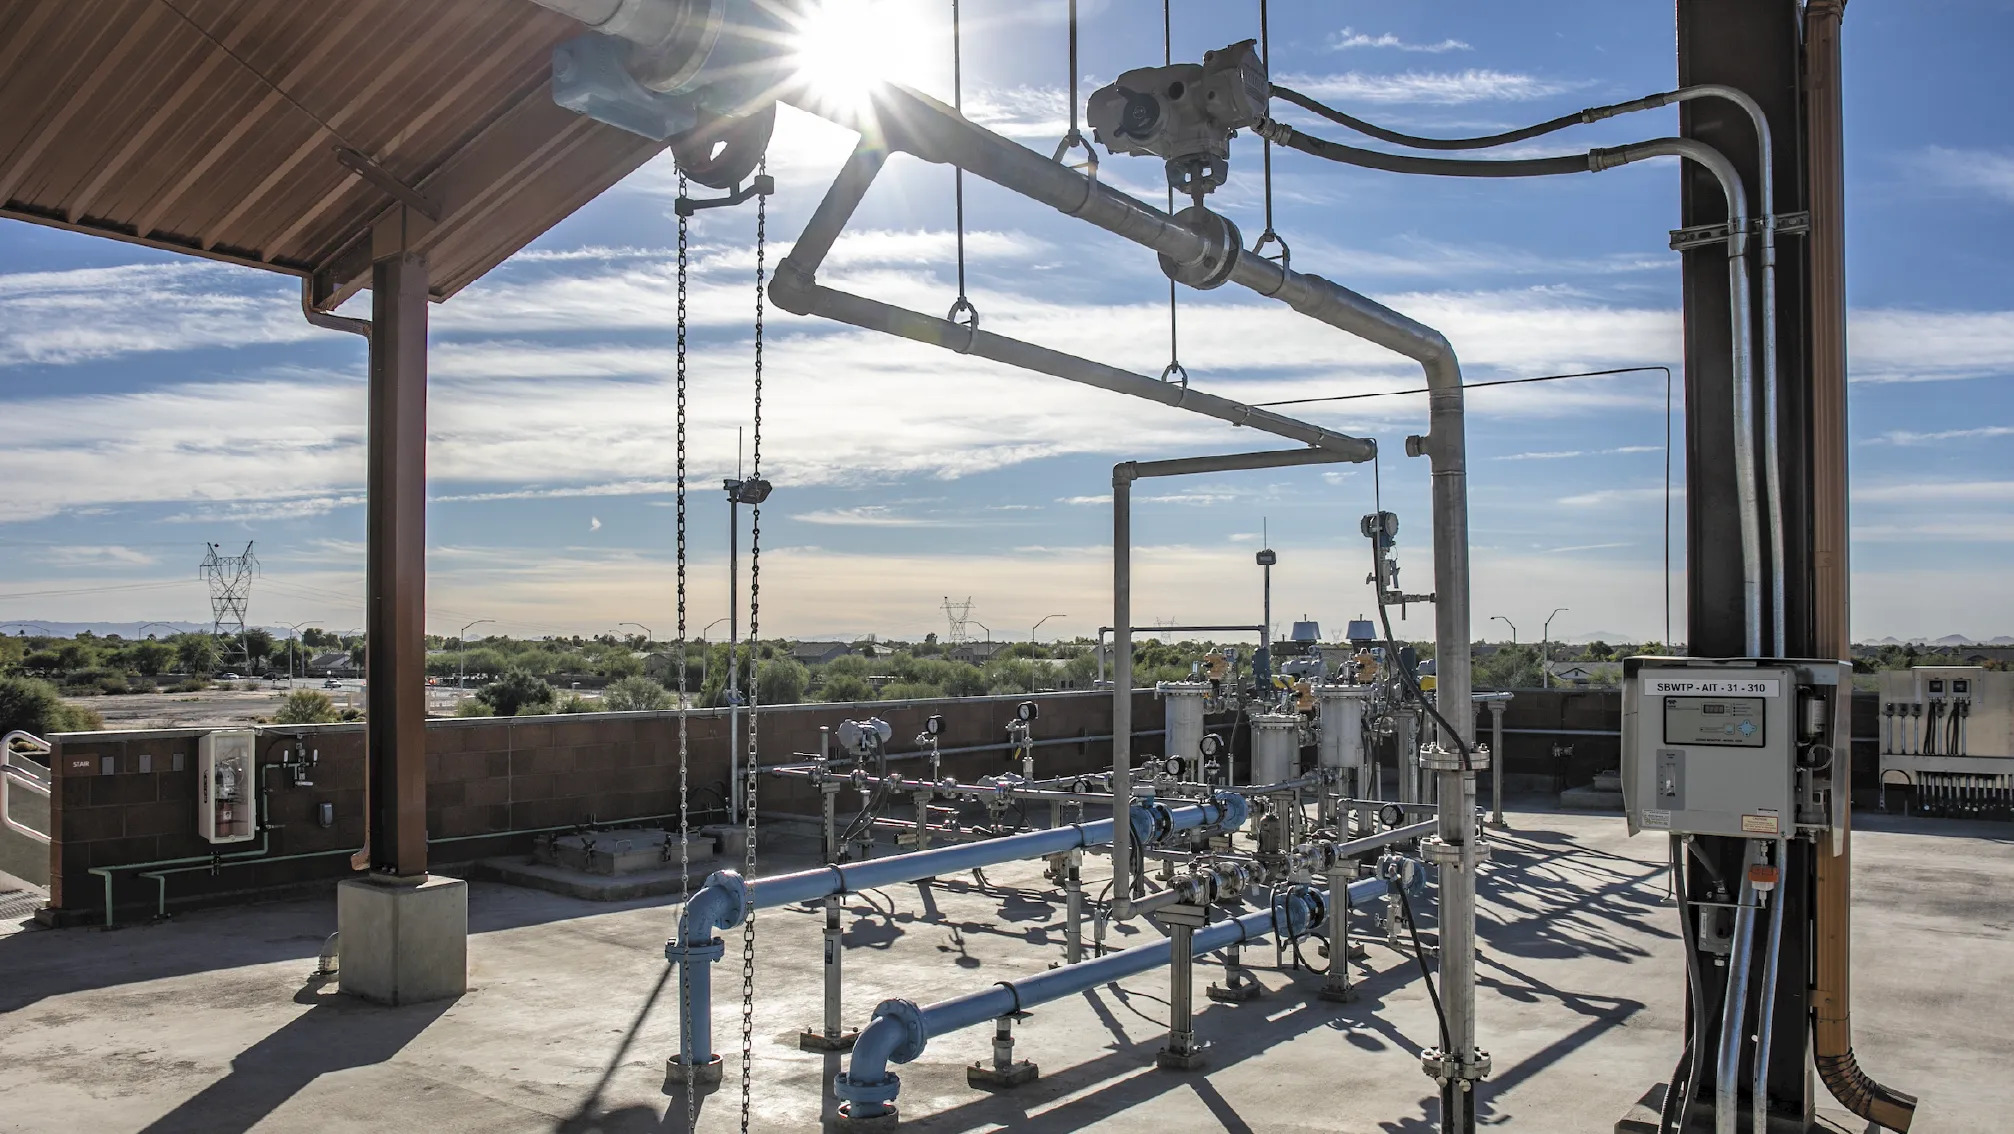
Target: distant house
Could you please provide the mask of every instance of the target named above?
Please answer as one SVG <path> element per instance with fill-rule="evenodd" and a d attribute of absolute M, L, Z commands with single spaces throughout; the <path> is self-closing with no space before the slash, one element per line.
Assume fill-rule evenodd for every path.
<path fill-rule="evenodd" d="M 1573 661 L 1569 662 L 1550 662 L 1546 665 L 1554 684 L 1579 685 L 1615 686 L 1620 684 L 1623 670 L 1622 662 L 1590 661 Z"/>
<path fill-rule="evenodd" d="M 824 641 L 806 641 L 794 643 L 791 647 L 791 656 L 793 660 L 808 666 L 823 665 L 851 653 L 851 647 L 848 643 Z"/>
<path fill-rule="evenodd" d="M 979 665 L 983 665 L 1007 649 L 1011 643 L 985 641 L 960 643 L 947 648 L 945 655 L 950 660 Z"/>
<path fill-rule="evenodd" d="M 353 662 L 348 651 L 328 651 L 317 654 L 308 660 L 306 666 L 308 675 L 316 677 L 356 677 L 362 674 L 361 668 Z"/>

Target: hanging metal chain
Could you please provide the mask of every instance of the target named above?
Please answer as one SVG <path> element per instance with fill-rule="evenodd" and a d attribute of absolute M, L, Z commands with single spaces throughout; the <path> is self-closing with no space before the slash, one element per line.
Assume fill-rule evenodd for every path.
<path fill-rule="evenodd" d="M 678 716 L 678 786 L 680 886 L 681 906 L 690 899 L 689 735 L 686 693 L 688 677 L 687 636 L 688 601 L 687 464 L 688 381 L 687 348 L 689 242 L 689 217 L 678 215 L 676 299 L 676 420 L 675 448 L 676 470 L 676 612 L 678 651 L 676 661 L 676 692 Z M 681 1036 L 691 1035 L 693 1026 L 689 966 L 680 964 Z M 688 1086 L 685 1092 L 686 1130 L 694 1129 L 698 1094 L 691 1086 L 696 1069 L 687 1067 Z M 678 174 L 679 197 L 685 197 L 688 186 L 683 169 Z"/>
<path fill-rule="evenodd" d="M 1081 147 L 1087 157 L 1082 165 L 1071 167 L 1085 169 L 1087 176 L 1095 180 L 1098 169 L 1098 158 L 1095 150 L 1080 132 L 1078 87 L 1079 79 L 1078 53 L 1079 27 L 1077 0 L 1068 0 L 1068 91 L 1070 122 L 1069 130 L 1054 150 L 1053 160 L 1062 163 L 1065 156 L 1073 147 Z"/>
<path fill-rule="evenodd" d="M 1290 266 L 1290 249 L 1287 243 L 1275 230 L 1272 161 L 1272 140 L 1263 136 L 1264 230 L 1255 242 L 1252 252 L 1262 255 L 1269 242 L 1279 246 L 1279 253 L 1276 258 L 1284 270 Z M 1270 77 L 1271 69 L 1268 11 L 1268 0 L 1259 0 L 1260 48 L 1262 62 Z"/>
<path fill-rule="evenodd" d="M 1178 381 L 1185 391 L 1189 385 L 1189 375 L 1179 359 L 1178 310 L 1176 284 L 1171 275 L 1168 286 L 1170 341 L 1170 360 L 1159 376 L 1163 382 Z M 1169 0 L 1163 0 L 1164 66 L 1172 63 L 1171 38 L 1171 17 Z M 1175 212 L 1173 184 L 1167 188 L 1167 211 L 1172 216 Z"/>
<path fill-rule="evenodd" d="M 744 796 L 745 822 L 744 878 L 753 881 L 757 870 L 758 742 L 760 695 L 759 671 L 760 553 L 761 503 L 758 499 L 751 508 L 748 734 Z M 755 255 L 754 386 L 751 479 L 760 479 L 762 452 L 763 363 L 766 268 L 766 194 L 758 194 Z M 747 1134 L 751 1128 L 756 920 L 752 903 L 744 918 L 742 940 L 742 1028 L 741 1131 Z M 766 154 L 757 172 L 766 175 Z"/>
<path fill-rule="evenodd" d="M 958 295 L 947 315 L 947 320 L 965 327 L 970 335 L 975 334 L 979 326 L 979 314 L 967 296 L 963 181 L 964 169 L 954 164 L 954 185 Z M 962 117 L 962 41 L 960 17 L 960 0 L 951 0 L 954 77 L 954 108 Z"/>

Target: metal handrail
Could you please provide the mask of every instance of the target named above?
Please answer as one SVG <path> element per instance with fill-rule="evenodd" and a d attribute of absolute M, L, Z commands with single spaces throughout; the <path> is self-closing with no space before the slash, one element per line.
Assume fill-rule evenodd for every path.
<path fill-rule="evenodd" d="M 0 826 L 46 846 L 51 842 L 51 836 L 12 819 L 8 792 L 11 784 L 18 780 L 24 789 L 47 798 L 51 795 L 50 771 L 31 762 L 16 764 L 15 755 L 47 755 L 53 748 L 47 741 L 21 730 L 14 730 L 0 737 Z"/>

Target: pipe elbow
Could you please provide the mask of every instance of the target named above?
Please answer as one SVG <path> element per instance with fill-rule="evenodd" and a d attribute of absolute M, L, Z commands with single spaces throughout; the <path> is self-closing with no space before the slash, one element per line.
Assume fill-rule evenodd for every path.
<path fill-rule="evenodd" d="M 684 944 L 691 945 L 701 944 L 710 939 L 714 929 L 728 929 L 740 924 L 746 915 L 748 902 L 745 882 L 737 872 L 728 870 L 716 872 L 708 877 L 705 886 L 687 901 L 681 921 L 681 937 Z"/>
<path fill-rule="evenodd" d="M 900 1088 L 900 1078 L 888 1069 L 890 1063 L 908 1063 L 921 1055 L 928 1041 L 921 1009 L 911 1001 L 891 998 L 876 1007 L 871 1023 L 861 1031 L 854 1045 L 848 1069 L 833 1078 L 833 1094 L 844 1103 L 847 1118 L 880 1117 L 891 1112 Z"/>
<path fill-rule="evenodd" d="M 813 315 L 814 299 L 817 288 L 814 276 L 794 262 L 793 257 L 786 255 L 775 267 L 767 293 L 777 306 L 793 314 L 804 316 Z"/>

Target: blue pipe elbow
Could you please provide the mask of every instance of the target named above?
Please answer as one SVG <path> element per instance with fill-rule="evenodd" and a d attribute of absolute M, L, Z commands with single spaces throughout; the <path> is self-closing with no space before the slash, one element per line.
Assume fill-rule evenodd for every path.
<path fill-rule="evenodd" d="M 908 1063 L 921 1055 L 929 1039 L 922 1011 L 911 1001 L 891 998 L 876 1007 L 871 1023 L 857 1037 L 848 1069 L 834 1077 L 833 1094 L 844 1103 L 843 1112 L 849 1118 L 878 1118 L 891 1112 L 900 1088 L 900 1077 L 888 1070 L 888 1063 Z"/>

